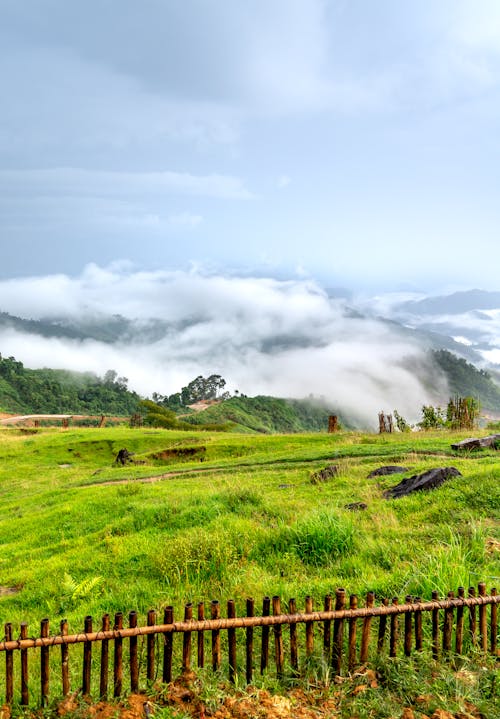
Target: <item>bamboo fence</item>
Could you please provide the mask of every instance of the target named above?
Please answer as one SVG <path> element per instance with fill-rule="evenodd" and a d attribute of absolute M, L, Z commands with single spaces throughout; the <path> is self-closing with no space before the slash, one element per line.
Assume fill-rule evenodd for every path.
<path fill-rule="evenodd" d="M 193 603 L 185 604 L 183 620 L 175 622 L 173 607 L 165 607 L 161 625 L 155 610 L 148 611 L 146 625 L 138 626 L 137 612 L 129 612 L 126 627 L 122 612 L 115 613 L 113 627 L 109 614 L 104 615 L 97 631 L 90 616 L 85 617 L 83 632 L 69 635 L 67 620 L 60 621 L 59 634 L 50 634 L 48 619 L 42 619 L 39 637 L 28 637 L 28 624 L 21 623 L 18 637 L 14 639 L 12 623 L 5 624 L 5 638 L 0 643 L 0 651 L 5 653 L 4 691 L 6 704 L 18 703 L 23 707 L 38 700 L 42 707 L 48 704 L 51 673 L 57 664 L 58 685 L 57 698 L 67 696 L 71 691 L 71 679 L 75 680 L 75 672 L 70 673 L 70 645 L 83 644 L 83 652 L 75 657 L 78 670 L 76 690 L 84 696 L 92 696 L 92 689 L 102 699 L 138 692 L 142 683 L 151 684 L 159 680 L 168 683 L 178 674 L 190 677 L 195 662 L 199 670 L 207 666 L 213 671 L 222 670 L 224 649 L 229 680 L 235 682 L 238 670 L 244 671 L 246 683 L 250 684 L 257 668 L 263 675 L 274 662 L 277 677 L 306 675 L 310 657 L 318 653 L 337 675 L 367 663 L 374 653 L 388 652 L 389 657 L 423 651 L 426 639 L 435 660 L 476 651 L 498 655 L 498 623 L 497 612 L 500 596 L 494 588 L 487 595 L 485 583 L 479 583 L 478 588 L 458 588 L 457 597 L 452 591 L 442 600 L 435 591 L 430 602 L 406 595 L 403 603 L 385 598 L 376 606 L 374 592 L 367 593 L 363 608 L 359 607 L 357 595 L 348 596 L 343 588 L 325 597 L 322 610 L 314 610 L 312 597 L 305 597 L 305 612 L 298 612 L 294 598 L 289 600 L 287 613 L 282 612 L 280 596 L 263 598 L 261 615 L 256 616 L 254 599 L 246 599 L 246 616 L 237 616 L 235 601 L 227 601 L 227 617 L 222 617 L 219 601 L 210 602 L 210 617 L 205 617 L 205 602 L 197 604 L 195 618 Z M 37 675 L 35 682 L 30 684 L 30 668 L 36 648 L 41 651 L 31 676 Z M 244 638 L 238 654 L 237 630 L 243 630 Z M 175 634 L 182 634 L 182 646 L 173 647 Z M 19 672 L 14 671 L 14 653 L 19 654 Z M 98 666 L 99 673 L 92 682 L 92 669 Z M 93 644 L 100 642 L 100 652 L 93 652 Z M 426 614 L 432 618 L 429 623 L 422 620 Z M 260 628 L 260 637 L 255 637 L 255 628 Z M 299 625 L 304 625 L 305 632 L 299 632 Z M 16 678 L 18 691 L 14 692 Z"/>

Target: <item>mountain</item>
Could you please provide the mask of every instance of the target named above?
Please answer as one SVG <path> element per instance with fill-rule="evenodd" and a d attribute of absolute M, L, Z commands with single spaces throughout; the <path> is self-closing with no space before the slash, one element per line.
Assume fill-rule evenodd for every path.
<path fill-rule="evenodd" d="M 408 301 L 400 304 L 397 309 L 401 312 L 405 313 L 421 315 L 425 314 L 429 315 L 444 314 L 461 314 L 467 312 L 481 310 L 492 310 L 500 308 L 500 292 L 494 292 L 475 289 L 453 293 L 449 295 L 430 297 L 419 300 Z"/>

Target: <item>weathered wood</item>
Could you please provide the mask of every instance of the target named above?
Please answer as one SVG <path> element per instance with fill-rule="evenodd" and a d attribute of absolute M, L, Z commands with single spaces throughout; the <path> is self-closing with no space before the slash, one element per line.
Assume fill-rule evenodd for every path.
<path fill-rule="evenodd" d="M 40 670 L 41 694 L 41 704 L 42 708 L 47 706 L 49 698 L 49 647 L 44 645 L 41 649 L 40 663 L 41 661 Z M 49 619 L 46 618 L 41 621 L 41 628 L 40 635 L 45 638 L 49 636 Z"/>
<path fill-rule="evenodd" d="M 335 433 L 338 429 L 338 417 L 335 415 L 330 415 L 328 419 L 328 433 Z"/>
<path fill-rule="evenodd" d="M 172 682 L 172 666 L 173 644 L 173 636 L 172 632 L 164 632 L 163 664 L 162 669 L 162 676 L 163 682 L 168 683 Z M 173 624 L 174 618 L 173 606 L 167 606 L 164 610 L 164 624 L 169 625 Z"/>
<path fill-rule="evenodd" d="M 197 665 L 199 669 L 204 667 L 204 631 L 198 631 L 197 636 Z M 203 621 L 205 617 L 205 606 L 204 602 L 199 602 L 197 606 L 197 617 L 199 621 Z"/>
<path fill-rule="evenodd" d="M 268 666 L 269 656 L 269 626 L 262 626 L 261 645 L 261 664 L 260 669 L 262 675 Z M 271 600 L 267 595 L 263 600 L 263 605 L 262 616 L 266 617 L 270 615 L 270 610 Z"/>
<path fill-rule="evenodd" d="M 253 674 L 253 650 L 254 630 L 252 626 L 246 627 L 246 657 L 245 672 L 247 685 L 252 684 Z M 255 609 L 254 604 L 254 598 L 246 598 L 246 617 L 253 617 Z"/>
<path fill-rule="evenodd" d="M 314 623 L 311 621 L 306 621 L 305 625 L 306 647 L 306 656 L 308 657 L 312 655 L 314 650 Z M 305 613 L 310 615 L 313 611 L 313 598 L 310 596 L 306 596 L 305 601 Z"/>
<path fill-rule="evenodd" d="M 439 608 L 432 609 L 432 654 L 434 659 L 437 660 L 439 655 Z M 437 591 L 432 591 L 432 598 L 435 602 L 439 600 L 439 595 Z"/>
<path fill-rule="evenodd" d="M 326 663 L 329 664 L 331 657 L 331 620 L 326 619 L 323 624 L 323 655 Z M 333 609 L 333 601 L 332 596 L 329 594 L 325 596 L 324 603 L 324 611 L 328 612 Z"/>
<path fill-rule="evenodd" d="M 356 642 L 357 634 L 356 619 L 352 618 L 348 620 L 348 668 L 350 673 L 354 670 L 356 663 Z M 357 607 L 357 596 L 353 594 L 350 597 L 350 602 L 349 607 L 354 611 Z"/>
<path fill-rule="evenodd" d="M 221 665 L 220 631 L 216 629 L 212 630 L 211 639 L 212 663 L 212 667 L 213 671 L 217 671 Z M 211 619 L 220 619 L 220 603 L 216 600 L 211 601 Z"/>
<path fill-rule="evenodd" d="M 391 615 L 390 622 L 390 644 L 389 657 L 396 657 L 397 653 L 397 644 L 399 636 L 398 615 L 394 614 L 395 615 Z M 399 598 L 395 597 L 391 600 L 393 605 L 398 605 L 398 599 Z"/>
<path fill-rule="evenodd" d="M 384 645 L 387 622 L 387 616 L 388 615 L 384 614 L 380 616 L 378 631 L 377 644 L 377 653 L 381 653 Z M 382 606 L 387 607 L 389 603 L 388 598 L 384 597 L 382 601 Z"/>
<path fill-rule="evenodd" d="M 471 642 L 473 646 L 477 646 L 477 618 L 476 607 L 473 605 L 469 607 L 469 629 Z M 475 587 L 470 587 L 468 591 L 469 597 L 476 597 L 476 592 Z"/>
<path fill-rule="evenodd" d="M 422 616 L 422 611 L 418 609 L 415 612 L 415 620 L 414 624 L 415 628 L 415 647 L 416 651 L 422 651 L 423 647 L 423 639 Z M 415 601 L 417 605 L 421 603 L 421 597 L 416 597 Z"/>
<path fill-rule="evenodd" d="M 10 704 L 13 699 L 14 690 L 13 671 L 13 650 L 9 650 L 5 652 L 5 703 Z M 5 637 L 6 641 L 12 641 L 12 624 L 7 622 L 4 626 Z"/>
<path fill-rule="evenodd" d="M 344 619 L 335 619 L 334 621 L 332 650 L 332 668 L 336 675 L 341 675 L 343 646 L 344 628 Z M 335 610 L 339 611 L 345 608 L 345 590 L 342 588 L 338 588 L 336 592 Z"/>
<path fill-rule="evenodd" d="M 131 636 L 129 642 L 129 655 L 130 677 L 130 689 L 132 693 L 139 693 L 139 677 L 138 654 L 138 640 L 137 636 Z M 137 627 L 137 614 L 135 611 L 131 611 L 128 618 L 129 626 L 132 629 Z"/>
<path fill-rule="evenodd" d="M 297 676 L 299 672 L 298 651 L 298 645 L 297 624 L 293 622 L 289 624 L 290 642 L 290 661 L 293 673 Z M 297 611 L 296 606 L 296 600 L 292 597 L 289 601 L 289 612 L 293 615 L 295 615 Z"/>
<path fill-rule="evenodd" d="M 231 683 L 235 683 L 237 672 L 237 658 L 236 635 L 236 628 L 228 628 L 228 643 L 229 665 L 229 680 Z M 234 600 L 228 600 L 227 605 L 227 614 L 228 618 L 236 618 L 236 609 Z"/>
<path fill-rule="evenodd" d="M 123 687 L 123 662 L 122 658 L 123 650 L 123 640 L 121 636 L 117 636 L 114 641 L 114 664 L 113 669 L 114 677 L 114 684 L 113 695 L 116 699 L 121 696 Z M 123 615 L 120 611 L 115 614 L 114 629 L 119 632 L 123 629 Z"/>
<path fill-rule="evenodd" d="M 275 656 L 276 670 L 278 679 L 283 678 L 284 666 L 284 650 L 282 632 L 282 625 L 278 624 L 273 627 L 275 650 Z M 272 603 L 273 615 L 281 615 L 281 604 L 279 596 L 273 596 Z"/>
<path fill-rule="evenodd" d="M 451 649 L 452 643 L 452 639 L 454 616 L 454 609 L 450 607 L 444 610 L 443 637 L 443 644 L 442 642 L 443 653 L 448 653 Z M 447 596 L 451 599 L 454 598 L 454 592 L 450 591 Z"/>
<path fill-rule="evenodd" d="M 496 655 L 497 651 L 498 618 L 497 605 L 492 603 L 491 607 L 490 622 L 490 651 L 492 655 Z M 496 597 L 497 595 L 497 589 L 492 587 L 490 595 Z"/>
<path fill-rule="evenodd" d="M 28 649 L 20 649 L 21 661 L 21 705 L 26 707 L 29 703 L 29 678 L 28 655 Z M 22 622 L 20 626 L 20 636 L 21 640 L 27 639 L 28 633 L 28 626 L 26 622 Z"/>
<path fill-rule="evenodd" d="M 361 641 L 360 658 L 360 663 L 365 663 L 368 661 L 369 649 L 370 633 L 372 620 L 372 616 L 366 616 L 363 621 L 363 625 Z M 371 591 L 367 593 L 365 605 L 367 609 L 371 609 L 373 606 L 375 597 L 374 592 Z"/>
<path fill-rule="evenodd" d="M 69 645 L 61 644 L 61 665 L 62 687 L 62 693 L 65 698 L 70 692 L 69 669 Z M 60 632 L 61 636 L 68 636 L 68 623 L 66 619 L 60 621 Z"/>
<path fill-rule="evenodd" d="M 455 653 L 458 655 L 462 654 L 463 648 L 464 617 L 464 606 L 458 606 L 457 609 L 456 627 L 455 636 Z M 465 596 L 465 591 L 464 587 L 458 587 L 458 597 L 462 600 Z"/>
<path fill-rule="evenodd" d="M 488 640 L 487 617 L 487 609 L 486 605 L 479 605 L 479 627 L 480 647 L 482 651 L 486 653 L 488 649 Z M 486 597 L 486 585 L 484 582 L 480 582 L 478 586 L 478 593 L 480 597 Z"/>
<path fill-rule="evenodd" d="M 188 675 L 191 671 L 191 655 L 192 643 L 191 639 L 192 635 L 192 631 L 186 631 L 183 635 L 182 671 L 183 675 Z M 193 607 L 192 603 L 187 603 L 184 608 L 184 622 L 191 622 L 193 617 Z"/>
<path fill-rule="evenodd" d="M 108 684 L 109 662 L 109 639 L 103 639 L 101 643 L 100 681 L 99 688 L 99 696 L 102 701 L 106 700 L 108 695 Z M 102 631 L 108 631 L 110 627 L 110 617 L 107 613 L 103 615 L 101 623 Z"/>
<path fill-rule="evenodd" d="M 155 678 L 155 634 L 147 635 L 147 660 L 146 673 L 148 682 L 153 682 Z M 156 624 L 156 610 L 150 609 L 147 615 L 147 626 L 153 626 Z"/>
<path fill-rule="evenodd" d="M 91 691 L 91 675 L 92 653 L 92 641 L 85 641 L 83 647 L 83 659 L 82 682 L 82 695 L 85 697 L 90 695 Z M 92 633 L 93 628 L 92 623 L 92 616 L 86 616 L 84 622 L 84 634 Z"/>
<path fill-rule="evenodd" d="M 404 615 L 404 653 L 408 658 L 411 654 L 412 648 L 412 616 L 409 612 Z M 405 598 L 405 603 L 409 604 L 412 602 L 412 598 L 409 594 Z"/>

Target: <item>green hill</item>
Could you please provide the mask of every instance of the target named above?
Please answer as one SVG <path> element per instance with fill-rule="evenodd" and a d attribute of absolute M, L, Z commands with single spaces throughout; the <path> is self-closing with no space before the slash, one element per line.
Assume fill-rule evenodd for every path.
<path fill-rule="evenodd" d="M 478 400 L 484 409 L 500 411 L 500 386 L 493 380 L 491 375 L 484 370 L 477 369 L 474 365 L 446 350 L 437 350 L 432 352 L 434 360 L 447 377 L 450 395 L 471 396 Z"/>
<path fill-rule="evenodd" d="M 187 415 L 183 420 L 196 425 L 211 423 L 224 424 L 229 422 L 235 425 L 234 429 L 246 432 L 273 433 L 282 433 L 316 431 L 325 431 L 328 426 L 328 415 L 338 413 L 315 400 L 282 399 L 266 396 L 234 397 L 213 405 L 198 413 Z"/>

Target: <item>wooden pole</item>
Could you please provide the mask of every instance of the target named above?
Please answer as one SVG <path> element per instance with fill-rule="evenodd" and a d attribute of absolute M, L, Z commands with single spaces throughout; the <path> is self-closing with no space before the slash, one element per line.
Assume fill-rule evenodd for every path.
<path fill-rule="evenodd" d="M 460 605 L 457 609 L 456 631 L 455 640 L 455 653 L 458 655 L 462 654 L 463 648 L 464 615 L 464 607 Z M 458 587 L 458 597 L 463 599 L 465 596 L 465 591 L 464 587 Z"/>
<path fill-rule="evenodd" d="M 276 670 L 278 679 L 283 678 L 284 666 L 284 652 L 282 632 L 282 626 L 279 624 L 273 626 L 275 649 L 275 656 Z M 281 605 L 279 596 L 273 596 L 272 601 L 273 615 L 281 615 Z"/>
<path fill-rule="evenodd" d="M 356 634 L 357 636 L 356 618 L 348 619 L 348 668 L 350 673 L 354 670 L 356 663 Z M 357 609 L 357 595 L 351 595 L 349 607 L 354 610 Z"/>
<path fill-rule="evenodd" d="M 443 641 L 442 645 L 443 649 L 443 653 L 448 653 L 451 649 L 454 618 L 454 611 L 452 607 L 445 609 L 444 613 L 443 636 Z M 454 592 L 450 591 L 447 596 L 451 599 L 455 598 L 454 597 Z"/>
<path fill-rule="evenodd" d="M 406 613 L 404 616 L 404 653 L 408 658 L 411 654 L 412 648 L 412 617 L 410 613 Z M 413 598 L 409 595 L 405 596 L 405 603 L 411 603 Z"/>
<path fill-rule="evenodd" d="M 198 668 L 204 668 L 204 631 L 199 631 L 197 635 L 197 664 Z M 204 602 L 199 602 L 197 606 L 197 616 L 199 621 L 203 621 L 205 617 L 205 606 Z"/>
<path fill-rule="evenodd" d="M 213 671 L 217 671 L 220 667 L 221 663 L 220 638 L 220 630 L 212 630 L 212 665 Z M 220 619 L 220 606 L 218 600 L 213 600 L 211 603 L 211 619 Z"/>
<path fill-rule="evenodd" d="M 101 653 L 100 676 L 99 696 L 102 701 L 106 700 L 108 695 L 108 683 L 109 661 L 109 640 L 104 639 L 101 644 Z M 110 627 L 110 617 L 107 613 L 102 616 L 102 631 L 108 631 Z"/>
<path fill-rule="evenodd" d="M 164 637 L 163 664 L 162 673 L 162 679 L 164 683 L 170 683 L 172 680 L 172 665 L 173 643 L 173 632 L 165 632 Z M 164 610 L 164 624 L 167 625 L 173 624 L 174 618 L 173 606 L 167 606 Z"/>
<path fill-rule="evenodd" d="M 487 609 L 486 605 L 479 605 L 479 624 L 480 646 L 481 650 L 486 654 L 488 647 L 487 615 Z M 486 585 L 484 582 L 480 582 L 478 586 L 478 593 L 480 597 L 486 597 Z"/>
<path fill-rule="evenodd" d="M 377 653 L 381 653 L 384 644 L 387 622 L 387 615 L 381 615 L 379 622 L 378 634 L 377 643 Z M 383 606 L 386 607 L 389 605 L 389 599 L 384 597 L 382 601 Z"/>
<path fill-rule="evenodd" d="M 491 605 L 490 626 L 490 649 L 492 655 L 496 655 L 497 651 L 497 644 L 498 622 L 498 616 L 497 607 L 496 603 Z M 497 588 L 492 588 L 490 595 L 496 597 L 497 595 Z"/>
<path fill-rule="evenodd" d="M 182 667 L 182 675 L 188 675 L 191 671 L 191 632 L 189 631 L 183 633 L 183 644 Z M 188 622 L 192 621 L 193 615 L 193 607 L 192 603 L 186 603 L 184 610 L 184 621 Z"/>
<path fill-rule="evenodd" d="M 253 627 L 250 626 L 246 628 L 246 682 L 248 686 L 252 683 L 253 673 L 253 640 L 254 632 Z M 254 598 L 247 598 L 246 603 L 246 613 L 247 617 L 254 617 Z"/>
<path fill-rule="evenodd" d="M 360 656 L 360 662 L 364 664 L 368 661 L 370 634 L 372 620 L 372 616 L 366 616 L 363 621 Z M 373 591 L 367 592 L 365 605 L 368 610 L 373 607 L 375 595 Z"/>
<path fill-rule="evenodd" d="M 397 645 L 399 633 L 398 620 L 398 614 L 392 614 L 390 621 L 390 647 L 389 656 L 393 658 L 397 656 Z M 392 602 L 393 606 L 398 604 L 398 598 L 393 596 Z"/>
<path fill-rule="evenodd" d="M 298 654 L 297 631 L 297 623 L 290 623 L 289 627 L 290 635 L 290 659 L 292 670 L 295 675 L 298 675 L 299 671 Z M 296 606 L 296 601 L 293 597 L 289 601 L 289 612 L 292 614 L 296 614 L 297 611 Z"/>
<path fill-rule="evenodd" d="M 269 626 L 262 626 L 261 645 L 261 665 L 260 669 L 262 675 L 266 669 L 268 665 L 269 657 Z M 267 595 L 263 600 L 263 605 L 262 616 L 270 616 L 270 599 Z"/>
<path fill-rule="evenodd" d="M 473 606 L 469 606 L 469 628 L 471 640 L 472 645 L 475 646 L 477 643 L 477 632 L 476 611 L 476 607 L 472 605 Z M 474 587 L 470 587 L 468 591 L 469 597 L 476 597 L 476 592 Z"/>
<path fill-rule="evenodd" d="M 335 619 L 334 621 L 332 651 L 332 668 L 335 672 L 336 675 L 341 675 L 344 628 L 344 619 Z M 338 588 L 336 592 L 335 610 L 342 610 L 345 606 L 345 590 L 342 588 Z"/>
<path fill-rule="evenodd" d="M 91 691 L 91 674 L 92 652 L 92 642 L 86 640 L 83 647 L 83 661 L 82 684 L 82 695 L 85 697 L 90 695 Z M 92 616 L 86 616 L 84 622 L 84 630 L 85 634 L 92 633 Z"/>
<path fill-rule="evenodd" d="M 235 683 L 237 670 L 237 658 L 236 635 L 236 628 L 228 628 L 228 642 L 229 664 L 229 680 L 231 683 Z M 227 605 L 227 614 L 228 618 L 236 618 L 236 609 L 234 600 L 228 600 Z"/>
<path fill-rule="evenodd" d="M 422 612 L 418 609 L 415 613 L 415 647 L 416 651 L 422 651 L 423 647 L 423 640 L 422 617 Z M 421 602 L 421 598 L 417 597 L 415 601 L 419 605 Z"/>
<path fill-rule="evenodd" d="M 148 682 L 152 683 L 155 678 L 155 634 L 147 635 L 147 664 L 146 673 Z M 147 622 L 148 626 L 154 626 L 156 623 L 156 611 L 153 609 L 149 609 L 147 616 Z"/>
<path fill-rule="evenodd" d="M 329 416 L 328 425 L 328 433 L 334 433 L 337 431 L 338 427 L 338 417 L 335 415 L 331 415 Z"/>
<path fill-rule="evenodd" d="M 114 641 L 114 689 L 113 694 L 116 699 L 121 696 L 123 684 L 123 666 L 122 664 L 123 640 L 121 636 L 117 636 Z M 123 629 L 123 614 L 118 611 L 115 615 L 114 629 L 118 631 L 118 632 Z"/>
<path fill-rule="evenodd" d="M 432 609 L 432 654 L 434 659 L 437 660 L 439 655 L 439 609 Z M 439 600 L 439 595 L 437 591 L 432 591 L 432 598 L 435 602 Z"/>
<path fill-rule="evenodd" d="M 70 692 L 69 671 L 69 646 L 66 644 L 61 644 L 61 664 L 62 686 L 63 697 L 67 697 Z M 60 633 L 63 637 L 68 635 L 68 622 L 64 618 L 60 623 Z"/>
<path fill-rule="evenodd" d="M 42 708 L 47 706 L 49 698 L 49 646 L 45 646 L 41 648 L 41 668 L 40 672 L 41 690 L 41 702 Z M 49 619 L 47 617 L 41 621 L 41 630 L 40 635 L 45 638 L 49 636 Z"/>
<path fill-rule="evenodd" d="M 5 704 L 12 704 L 14 690 L 13 675 L 13 650 L 9 650 L 5 652 Z M 5 637 L 6 641 L 12 641 L 12 624 L 7 622 L 4 626 Z"/>
<path fill-rule="evenodd" d="M 329 664 L 331 659 L 331 620 L 326 619 L 323 624 L 323 652 L 324 658 L 326 663 Z M 329 594 L 325 596 L 324 603 L 324 610 L 327 612 L 332 611 L 333 607 L 333 601 L 332 596 Z"/>
<path fill-rule="evenodd" d="M 20 653 L 21 655 L 21 705 L 26 707 L 29 703 L 29 684 L 28 661 L 28 649 L 21 649 Z M 28 626 L 26 622 L 22 622 L 20 626 L 20 634 L 21 640 L 26 639 L 28 635 Z"/>
<path fill-rule="evenodd" d="M 314 648 L 314 625 L 312 621 L 306 621 L 305 625 L 306 643 L 306 656 L 309 657 L 313 654 Z M 313 611 L 313 600 L 311 596 L 306 596 L 305 601 L 305 613 L 310 615 Z"/>

